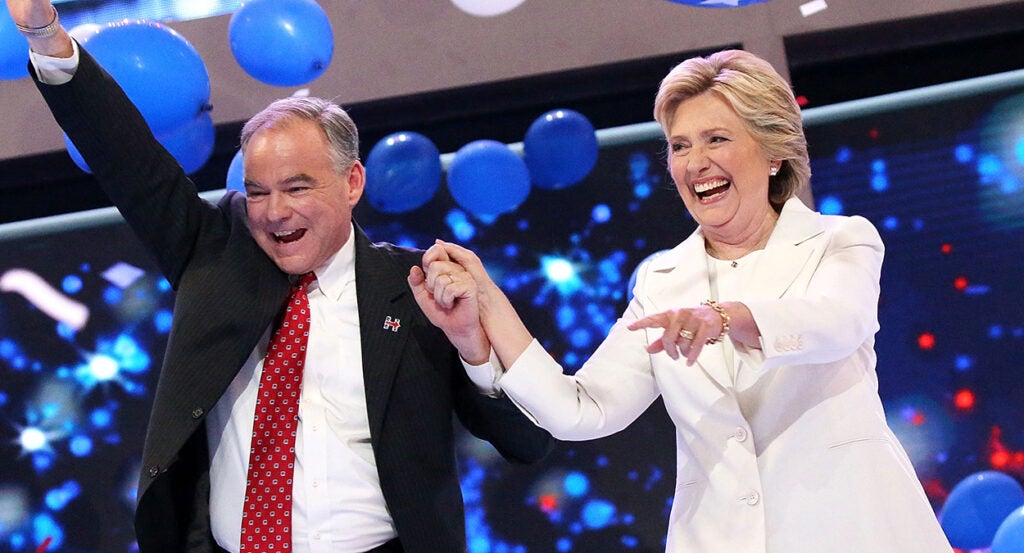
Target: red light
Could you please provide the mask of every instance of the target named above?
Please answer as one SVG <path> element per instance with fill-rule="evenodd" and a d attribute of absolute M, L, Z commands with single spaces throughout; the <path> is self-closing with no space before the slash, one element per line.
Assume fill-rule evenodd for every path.
<path fill-rule="evenodd" d="M 942 254 L 947 254 L 951 253 L 952 249 L 952 248 L 951 244 L 945 243 L 947 244 L 942 244 L 941 249 Z"/>
<path fill-rule="evenodd" d="M 973 408 L 975 404 L 975 396 L 971 390 L 963 389 L 955 393 L 953 401 L 956 408 L 962 410 L 969 410 Z"/>
<path fill-rule="evenodd" d="M 945 501 L 949 494 L 949 491 L 945 488 L 940 480 L 935 478 L 920 481 L 927 495 L 931 499 L 937 499 L 941 501 Z"/>
<path fill-rule="evenodd" d="M 868 134 L 873 139 L 877 139 L 879 136 L 879 131 L 876 129 L 871 129 Z"/>
<path fill-rule="evenodd" d="M 555 495 L 551 494 L 546 494 L 539 497 L 539 502 L 541 510 L 548 513 L 554 511 L 557 507 L 558 499 Z"/>
<path fill-rule="evenodd" d="M 801 95 L 795 97 L 798 106 L 802 108 L 807 106 L 809 103 L 808 97 Z"/>
<path fill-rule="evenodd" d="M 963 291 L 968 287 L 968 282 L 966 278 L 961 276 L 954 279 L 954 284 L 955 288 L 959 291 Z"/>
<path fill-rule="evenodd" d="M 918 412 L 913 415 L 911 419 L 911 423 L 915 426 L 920 426 L 924 424 L 925 418 L 924 414 Z"/>
<path fill-rule="evenodd" d="M 1010 454 L 1005 451 L 994 451 L 990 456 L 990 463 L 993 468 L 1000 469 L 1005 467 L 1008 463 L 1010 459 Z"/>
<path fill-rule="evenodd" d="M 926 350 L 932 349 L 935 345 L 935 337 L 930 333 L 925 332 L 921 334 L 918 338 L 918 345 L 921 349 Z"/>
<path fill-rule="evenodd" d="M 988 441 L 989 461 L 992 467 L 1001 470 L 1015 474 L 1019 476 L 1024 472 L 1024 451 L 1015 451 L 1008 448 L 1002 443 L 1001 436 L 1002 432 L 1000 427 L 993 426 L 990 432 L 990 436 Z"/>

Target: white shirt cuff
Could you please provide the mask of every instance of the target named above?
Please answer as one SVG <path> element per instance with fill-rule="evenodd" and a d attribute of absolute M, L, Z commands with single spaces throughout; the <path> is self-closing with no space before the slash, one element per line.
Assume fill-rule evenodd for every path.
<path fill-rule="evenodd" d="M 464 368 L 468 376 L 476 387 L 479 393 L 494 398 L 502 396 L 501 391 L 497 384 L 498 379 L 504 371 L 499 359 L 492 348 L 489 361 L 479 365 L 471 365 L 460 357 Z"/>
<path fill-rule="evenodd" d="M 71 80 L 77 69 L 79 62 L 79 48 L 76 41 L 72 40 L 73 55 L 68 58 L 63 58 L 48 56 L 29 51 L 29 58 L 36 71 L 37 76 L 40 82 L 49 85 L 60 85 L 65 84 Z"/>

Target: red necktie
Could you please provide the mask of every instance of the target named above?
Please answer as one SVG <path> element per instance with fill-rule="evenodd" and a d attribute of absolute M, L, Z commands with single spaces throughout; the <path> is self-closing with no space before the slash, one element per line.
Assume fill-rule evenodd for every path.
<path fill-rule="evenodd" d="M 244 553 L 291 551 L 291 513 L 296 431 L 301 384 L 310 320 L 307 286 L 316 279 L 315 274 L 307 273 L 293 286 L 282 318 L 273 336 L 263 368 L 256 405 L 242 520 L 240 549 Z"/>

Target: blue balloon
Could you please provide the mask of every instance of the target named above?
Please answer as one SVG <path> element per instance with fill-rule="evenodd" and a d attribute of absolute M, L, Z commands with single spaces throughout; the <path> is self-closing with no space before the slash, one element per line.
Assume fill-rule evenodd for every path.
<path fill-rule="evenodd" d="M 952 546 L 961 549 L 981 549 L 991 547 L 997 529 L 1010 513 L 1024 504 L 1024 490 L 1018 482 L 1010 476 L 996 471 L 982 471 L 971 475 L 961 481 L 952 489 L 940 513 L 940 523 Z"/>
<path fill-rule="evenodd" d="M 478 140 L 466 144 L 456 152 L 448 170 L 447 180 L 449 189 L 456 202 L 466 210 L 481 218 L 490 218 L 515 210 L 526 198 L 530 192 L 529 172 L 523 160 L 503 143 L 491 140 Z"/>
<path fill-rule="evenodd" d="M 66 133 L 62 133 L 66 149 L 73 162 L 83 171 L 91 174 L 91 170 L 78 150 Z"/>
<path fill-rule="evenodd" d="M 238 150 L 231 161 L 227 172 L 226 181 L 226 189 L 238 191 L 245 194 L 244 177 L 244 162 L 242 150 Z"/>
<path fill-rule="evenodd" d="M 579 182 L 594 168 L 598 155 L 598 143 L 594 128 L 587 118 L 575 111 L 566 109 L 560 109 L 547 112 L 533 122 L 525 135 L 524 144 L 525 161 L 529 169 L 532 183 L 536 186 L 546 189 L 559 189 Z"/>
<path fill-rule="evenodd" d="M 213 151 L 215 139 L 215 130 L 213 121 L 209 113 L 203 113 L 179 128 L 160 134 L 156 138 L 164 147 L 178 162 L 186 173 L 193 173 L 202 167 L 209 159 Z M 92 172 L 85 160 L 66 134 L 62 134 L 68 154 L 76 165 L 88 174 Z"/>
<path fill-rule="evenodd" d="M 712 8 L 733 8 L 770 1 L 771 0 L 668 0 L 672 2 L 694 6 Z"/>
<path fill-rule="evenodd" d="M 197 117 L 177 129 L 157 135 L 157 139 L 178 162 L 187 174 L 193 173 L 201 168 L 209 159 L 213 152 L 215 139 L 215 127 L 209 112 L 204 112 Z"/>
<path fill-rule="evenodd" d="M 0 79 L 7 80 L 19 79 L 28 76 L 27 66 L 29 59 L 29 47 L 27 41 L 18 32 L 5 4 L 0 4 Z"/>
<path fill-rule="evenodd" d="M 119 23 L 112 23 L 85 37 L 82 44 L 115 79 L 142 114 L 155 134 L 173 131 L 192 121 L 204 111 L 209 110 L 210 82 L 204 62 L 192 45 L 177 32 L 157 22 L 139 21 L 124 21 Z"/>
<path fill-rule="evenodd" d="M 439 149 L 426 137 L 416 132 L 399 132 L 387 136 L 379 141 L 369 153 L 366 163 L 366 193 L 371 204 L 380 211 L 387 213 L 403 213 L 420 207 L 433 198 L 440 184 L 442 172 Z"/>
<path fill-rule="evenodd" d="M 1006 517 L 997 530 L 993 539 L 990 553 L 1024 553 L 1024 506 L 1013 511 Z"/>
<path fill-rule="evenodd" d="M 68 32 L 71 37 L 81 44 L 85 43 L 94 35 L 100 32 L 107 25 L 98 23 L 89 22 L 79 24 L 69 29 Z"/>
<path fill-rule="evenodd" d="M 331 62 L 334 46 L 333 33 L 329 19 L 323 9 L 314 0 L 246 0 L 232 16 L 229 23 L 229 38 L 231 50 L 237 62 L 250 76 L 264 83 L 276 86 L 296 86 L 311 82 L 322 74 Z"/>

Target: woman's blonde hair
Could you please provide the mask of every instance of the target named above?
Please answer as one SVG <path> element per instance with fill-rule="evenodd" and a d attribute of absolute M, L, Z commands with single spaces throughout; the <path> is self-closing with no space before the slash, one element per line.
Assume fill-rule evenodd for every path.
<path fill-rule="evenodd" d="M 803 132 L 801 112 L 789 85 L 769 63 L 753 54 L 740 50 L 724 50 L 705 57 L 697 57 L 686 60 L 674 67 L 662 80 L 655 100 L 654 115 L 667 138 L 677 107 L 686 99 L 711 91 L 723 99 L 745 123 L 748 131 L 759 144 L 763 153 L 770 159 L 783 162 L 777 174 L 770 178 L 769 201 L 777 211 L 801 186 L 809 186 L 811 173 L 806 139 Z"/>

